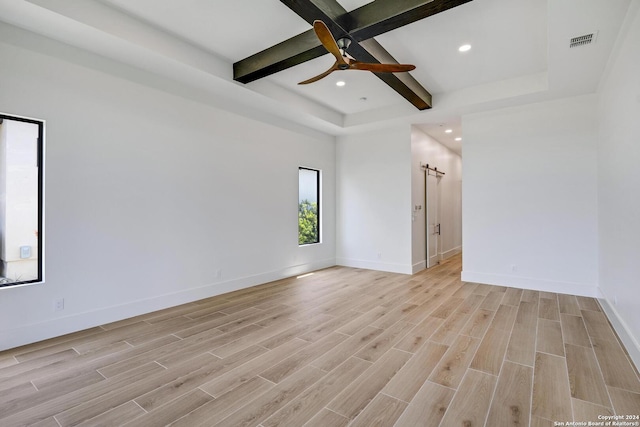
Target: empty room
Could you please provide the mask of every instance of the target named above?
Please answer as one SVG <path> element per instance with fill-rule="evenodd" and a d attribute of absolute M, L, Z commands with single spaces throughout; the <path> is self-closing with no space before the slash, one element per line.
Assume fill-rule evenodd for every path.
<path fill-rule="evenodd" d="M 640 426 L 640 73 L 640 0 L 0 0 L 0 427 L 13 426 L 337 426 Z"/>

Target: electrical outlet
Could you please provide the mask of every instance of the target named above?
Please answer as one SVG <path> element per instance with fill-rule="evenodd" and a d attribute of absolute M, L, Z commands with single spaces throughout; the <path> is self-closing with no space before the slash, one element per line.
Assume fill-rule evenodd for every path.
<path fill-rule="evenodd" d="M 517 266 L 516 264 L 512 264 L 511 266 L 511 270 L 512 272 L 516 272 L 518 267 Z"/>
<path fill-rule="evenodd" d="M 217 270 L 216 271 L 215 276 L 217 279 L 221 279 L 222 275 L 222 271 L 219 269 Z"/>
<path fill-rule="evenodd" d="M 55 300 L 54 301 L 54 311 L 60 311 L 64 310 L 64 298 L 59 298 Z"/>
<path fill-rule="evenodd" d="M 382 258 L 382 253 L 380 252 L 377 253 L 377 258 L 380 259 Z"/>

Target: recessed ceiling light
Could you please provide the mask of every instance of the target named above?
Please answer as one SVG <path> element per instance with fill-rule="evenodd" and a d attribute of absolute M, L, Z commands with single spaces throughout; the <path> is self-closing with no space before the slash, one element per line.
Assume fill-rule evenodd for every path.
<path fill-rule="evenodd" d="M 461 137 L 457 137 L 456 136 L 455 141 L 460 141 L 463 139 Z"/>
<path fill-rule="evenodd" d="M 465 45 L 462 45 L 458 48 L 459 52 L 465 52 L 470 50 L 471 49 L 471 45 L 467 44 L 463 44 Z"/>
<path fill-rule="evenodd" d="M 446 129 L 445 132 L 446 133 L 448 134 L 453 132 L 452 129 Z"/>
<path fill-rule="evenodd" d="M 343 81 L 337 81 L 336 84 L 336 86 L 341 87 L 345 86 L 347 84 Z"/>

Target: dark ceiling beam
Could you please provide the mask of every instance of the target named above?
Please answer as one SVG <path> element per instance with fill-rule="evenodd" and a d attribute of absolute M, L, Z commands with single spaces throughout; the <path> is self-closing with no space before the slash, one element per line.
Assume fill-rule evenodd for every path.
<path fill-rule="evenodd" d="M 234 80 L 244 83 L 248 83 L 305 62 L 327 54 L 327 50 L 321 44 L 313 30 L 309 30 L 260 52 L 250 56 L 233 64 Z"/>
<path fill-rule="evenodd" d="M 373 73 L 380 79 L 420 110 L 428 109 L 432 107 L 432 96 L 410 73 Z M 349 50 L 357 60 L 365 62 L 398 63 L 389 52 L 387 52 L 374 38 L 358 43 L 353 42 L 350 47 Z"/>
<path fill-rule="evenodd" d="M 351 37 L 358 41 L 365 40 L 423 19 L 466 3 L 473 0 L 377 0 L 349 12 L 348 30 Z"/>
<path fill-rule="evenodd" d="M 333 0 L 279 0 L 303 19 L 309 23 L 312 24 L 314 20 L 324 18 L 330 20 L 333 24 L 342 25 L 339 22 L 342 17 L 347 15 L 348 13 L 337 1 Z"/>
<path fill-rule="evenodd" d="M 377 41 L 372 37 L 473 0 L 377 0 L 348 13 L 336 0 L 280 0 L 309 23 L 319 19 L 325 22 L 336 39 L 347 35 L 354 41 L 348 51 L 358 61 L 380 63 L 398 63 Z M 244 83 L 248 83 L 326 54 L 326 51 L 317 38 L 312 29 L 233 64 L 234 80 Z M 373 73 L 420 110 L 431 108 L 431 94 L 408 73 Z"/>

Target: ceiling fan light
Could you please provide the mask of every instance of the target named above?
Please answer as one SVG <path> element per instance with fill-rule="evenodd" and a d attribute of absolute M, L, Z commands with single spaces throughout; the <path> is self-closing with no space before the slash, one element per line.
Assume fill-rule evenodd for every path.
<path fill-rule="evenodd" d="M 469 44 L 465 44 L 463 45 L 462 45 L 458 48 L 459 52 L 466 52 L 470 50 L 471 49 L 471 45 Z"/>

